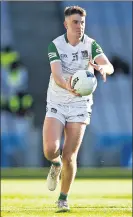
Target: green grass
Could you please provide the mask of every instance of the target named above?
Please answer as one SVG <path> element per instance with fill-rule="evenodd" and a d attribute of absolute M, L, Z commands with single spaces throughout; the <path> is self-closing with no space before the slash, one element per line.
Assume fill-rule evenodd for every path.
<path fill-rule="evenodd" d="M 20 180 L 16 180 L 14 179 L 10 180 L 6 179 L 2 179 L 1 184 L 1 216 L 4 217 L 6 216 L 11 217 L 60 217 L 97 217 L 132 217 L 132 183 L 131 179 L 121 180 L 114 180 L 106 179 L 108 180 L 94 179 L 76 179 L 72 187 L 70 196 L 69 197 L 69 204 L 71 208 L 71 211 L 66 213 L 57 213 L 57 209 L 55 203 L 58 197 L 60 189 L 60 186 L 58 186 L 57 190 L 53 192 L 48 191 L 46 184 L 46 180 Z"/>
<path fill-rule="evenodd" d="M 113 179 L 127 179 L 132 178 L 132 171 L 131 169 L 123 168 L 116 168 L 118 167 L 110 168 L 112 167 L 106 168 L 103 167 L 99 168 L 80 168 L 79 166 L 76 176 L 78 178 L 100 178 L 104 179 L 102 178 L 108 179 L 106 178 Z M 1 171 L 1 176 L 2 178 L 17 179 L 44 179 L 44 176 L 46 179 L 49 169 L 50 168 L 42 168 L 44 167 L 38 168 L 22 168 L 18 167 L 20 168 L 2 168 Z"/>

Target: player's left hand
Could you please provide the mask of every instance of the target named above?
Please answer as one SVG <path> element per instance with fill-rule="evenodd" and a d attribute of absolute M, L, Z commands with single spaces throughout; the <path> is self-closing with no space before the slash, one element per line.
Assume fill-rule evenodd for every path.
<path fill-rule="evenodd" d="M 106 72 L 104 72 L 103 68 L 99 65 L 92 63 L 92 61 L 91 61 L 88 63 L 92 66 L 93 66 L 94 69 L 100 72 L 103 78 L 104 82 L 106 82 Z"/>
<path fill-rule="evenodd" d="M 71 87 L 71 82 L 72 76 L 70 76 L 70 77 L 67 81 L 66 85 L 66 89 L 74 95 L 77 96 L 82 96 L 80 94 L 76 93 L 76 90 Z"/>

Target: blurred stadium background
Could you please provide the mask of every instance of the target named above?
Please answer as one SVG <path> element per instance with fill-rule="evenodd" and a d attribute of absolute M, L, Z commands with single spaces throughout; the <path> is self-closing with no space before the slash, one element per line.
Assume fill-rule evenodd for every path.
<path fill-rule="evenodd" d="M 65 6 L 74 5 L 79 5 L 86 9 L 87 13 L 86 24 L 86 34 L 95 39 L 101 46 L 113 65 L 115 70 L 114 74 L 108 78 L 105 85 L 97 72 L 98 86 L 94 94 L 94 102 L 91 123 L 87 128 L 81 149 L 78 158 L 78 167 L 90 167 L 101 168 L 105 167 L 132 168 L 132 77 L 132 9 L 131 2 L 87 2 L 69 1 L 29 2 L 10 2 L 2 1 L 1 4 L 1 168 L 18 167 L 49 167 L 49 162 L 43 157 L 42 142 L 42 128 L 45 115 L 46 98 L 46 94 L 50 73 L 50 68 L 47 53 L 48 44 L 55 38 L 65 32 L 63 25 L 63 12 Z"/>

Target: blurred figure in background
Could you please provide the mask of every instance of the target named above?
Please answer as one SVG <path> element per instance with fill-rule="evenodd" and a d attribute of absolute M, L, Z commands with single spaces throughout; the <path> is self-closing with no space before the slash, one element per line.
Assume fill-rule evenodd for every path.
<path fill-rule="evenodd" d="M 101 73 L 104 81 L 106 81 L 106 74 L 110 75 L 114 72 L 112 64 L 109 61 L 96 41 L 84 34 L 85 28 L 85 22 L 86 12 L 84 9 L 77 6 L 70 7 L 67 7 L 64 12 L 65 20 L 64 24 L 67 31 L 65 34 L 53 40 L 48 49 L 48 54 L 51 66 L 51 74 L 49 86 L 47 94 L 47 111 L 44 123 L 43 132 L 43 137 L 44 153 L 47 159 L 51 161 L 52 165 L 48 174 L 47 181 L 49 190 L 54 191 L 59 180 L 59 176 L 62 169 L 61 186 L 61 192 L 58 201 L 58 208 L 61 210 L 69 210 L 69 206 L 67 200 L 68 194 L 75 177 L 77 168 L 77 156 L 84 134 L 86 127 L 90 122 L 91 107 L 93 103 L 92 94 L 88 96 L 84 97 L 79 96 L 70 85 L 71 81 L 71 77 L 77 70 L 82 69 L 86 70 L 89 69 L 93 74 L 95 69 Z M 62 152 L 62 160 L 60 156 L 60 143 L 62 132 L 64 129 L 65 135 L 64 144 Z M 93 64 L 95 60 L 97 64 Z"/>
<path fill-rule="evenodd" d="M 19 59 L 19 53 L 12 48 L 12 46 L 8 45 L 4 47 L 1 52 L 1 66 L 4 68 L 8 69 L 9 65 L 13 63 L 15 61 Z"/>
<path fill-rule="evenodd" d="M 8 46 L 2 53 L 1 82 L 1 121 L 2 149 L 2 166 L 8 167 L 11 166 L 24 166 L 26 162 L 25 159 L 26 155 L 26 151 L 28 140 L 28 134 L 30 130 L 30 122 L 28 118 L 27 120 L 28 115 L 27 110 L 32 107 L 32 103 L 33 101 L 32 97 L 28 93 L 28 73 L 26 68 L 22 64 L 19 57 L 18 53 L 14 51 Z"/>
<path fill-rule="evenodd" d="M 23 92 L 28 90 L 28 74 L 27 69 L 22 65 L 24 64 L 22 64 L 20 59 L 17 60 L 12 62 L 9 66 L 9 70 L 7 80 L 7 85 L 8 85 L 10 89 L 10 93 L 8 94 L 12 95 L 18 92 Z"/>

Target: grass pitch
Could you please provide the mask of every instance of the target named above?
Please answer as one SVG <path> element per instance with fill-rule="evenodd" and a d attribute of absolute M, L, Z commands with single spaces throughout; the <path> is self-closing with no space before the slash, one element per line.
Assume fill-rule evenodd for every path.
<path fill-rule="evenodd" d="M 70 196 L 69 197 L 69 204 L 71 208 L 70 212 L 64 213 L 58 213 L 55 203 L 58 197 L 60 189 L 60 186 L 58 186 L 57 190 L 53 192 L 48 191 L 46 184 L 46 180 L 14 180 L 2 179 L 1 184 L 1 216 L 3 217 L 7 216 L 8 217 L 63 217 L 112 217 L 132 217 L 132 183 L 131 179 L 125 180 L 112 180 L 108 179 L 104 180 L 100 179 L 76 179 L 72 187 Z"/>

